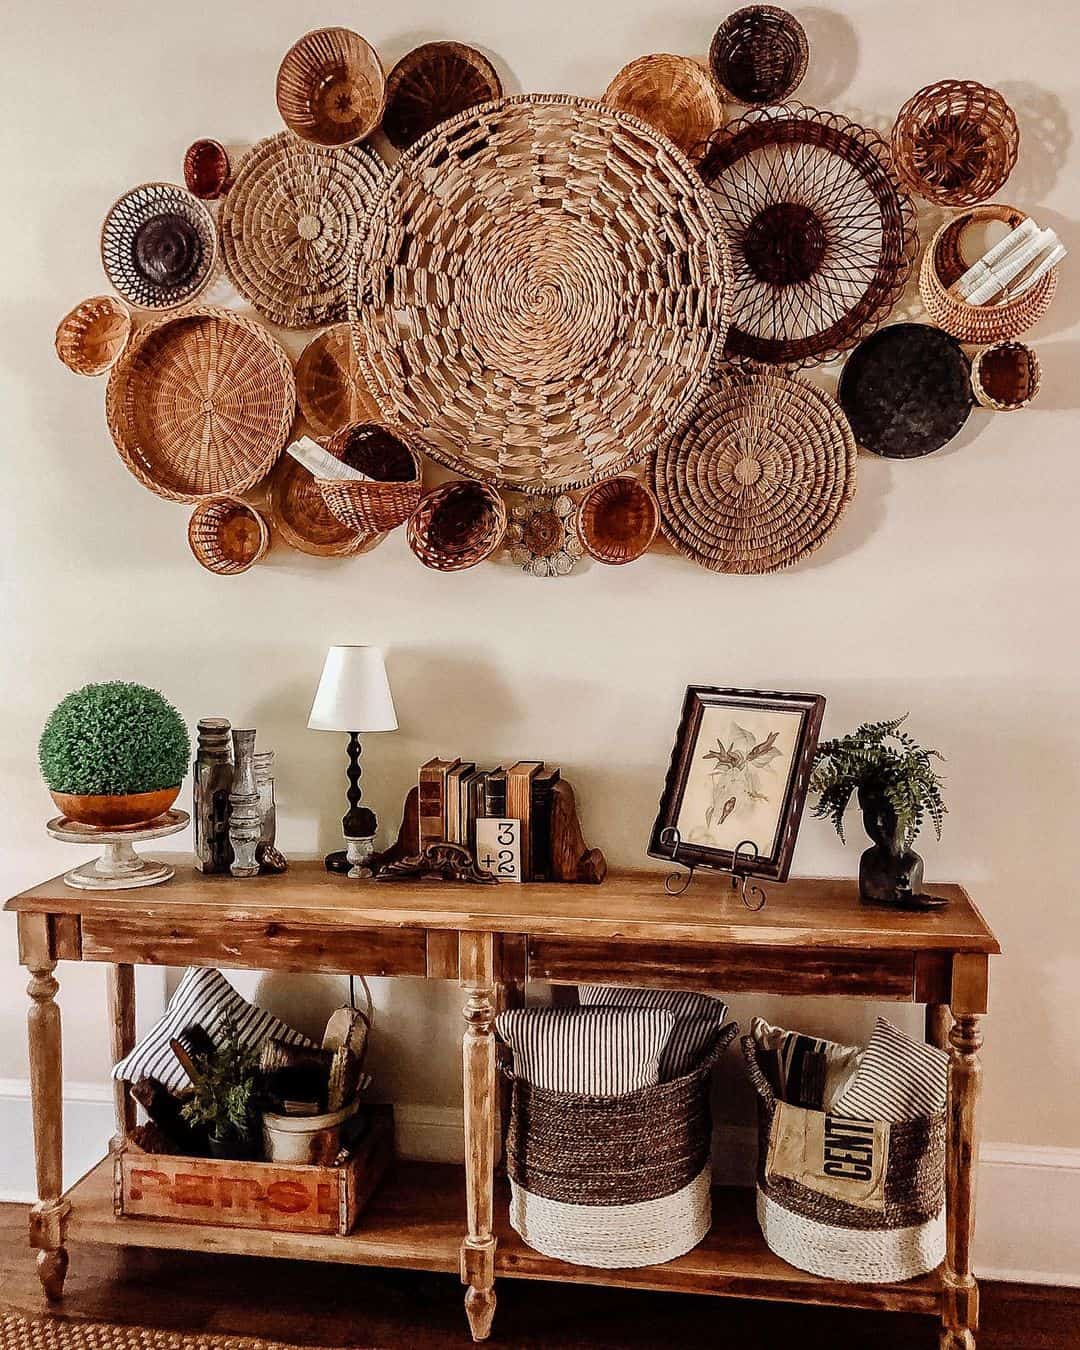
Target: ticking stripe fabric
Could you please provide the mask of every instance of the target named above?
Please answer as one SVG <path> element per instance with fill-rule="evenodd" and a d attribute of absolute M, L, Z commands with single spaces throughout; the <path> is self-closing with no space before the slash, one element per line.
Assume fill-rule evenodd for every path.
<path fill-rule="evenodd" d="M 215 1042 L 225 1019 L 232 1017 L 241 1044 L 256 1048 L 272 1036 L 291 1045 L 313 1046 L 313 1042 L 266 1011 L 246 1001 L 232 986 L 220 971 L 210 968 L 191 967 L 185 973 L 160 1021 L 113 1070 L 114 1079 L 135 1082 L 144 1077 L 152 1077 L 173 1091 L 188 1086 L 187 1076 L 168 1043 L 192 1025 L 199 1025 Z"/>
<path fill-rule="evenodd" d="M 673 1030 L 661 1055 L 659 1073 L 661 1082 L 671 1081 L 692 1071 L 712 1049 L 728 1018 L 728 1007 L 723 1000 L 706 994 L 683 991 L 597 985 L 581 985 L 578 998 L 583 1006 L 619 1008 L 659 1008 L 671 1011 L 676 1019 Z"/>
<path fill-rule="evenodd" d="M 513 1008 L 500 1014 L 496 1020 L 497 1032 L 512 1050 L 514 1074 L 541 1089 L 611 1097 L 658 1083 L 660 1059 L 675 1024 L 674 1014 L 664 1009 L 581 1008 Z"/>
<path fill-rule="evenodd" d="M 853 1076 L 834 1104 L 834 1113 L 841 1116 L 899 1122 L 937 1114 L 945 1109 L 947 1096 L 948 1055 L 938 1048 L 912 1039 L 884 1018 L 878 1017 L 869 1043 Z"/>

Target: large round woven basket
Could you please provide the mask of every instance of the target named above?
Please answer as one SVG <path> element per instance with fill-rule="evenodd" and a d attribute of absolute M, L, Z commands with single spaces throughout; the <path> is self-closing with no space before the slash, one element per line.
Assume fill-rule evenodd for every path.
<path fill-rule="evenodd" d="M 148 489 L 170 500 L 191 501 L 207 495 L 244 492 L 267 475 L 288 437 L 295 413 L 293 369 L 286 353 L 259 323 L 229 310 L 205 307 L 160 320 L 140 331 L 111 372 L 106 397 L 106 418 L 117 450 L 129 469 Z"/>
<path fill-rule="evenodd" d="M 245 159 L 224 202 L 220 218 L 221 243 L 228 271 L 240 292 L 270 321 L 289 328 L 311 327 L 346 318 L 352 256 L 374 194 L 385 178 L 385 165 L 364 146 L 326 148 L 302 142 L 286 131 L 259 142 Z"/>
<path fill-rule="evenodd" d="M 341 522 L 326 506 L 323 495 L 312 473 L 289 454 L 283 453 L 272 471 L 267 491 L 267 508 L 274 527 L 285 543 L 299 552 L 316 557 L 343 557 L 367 551 L 381 540 L 381 534 L 355 530 Z"/>
<path fill-rule="evenodd" d="M 332 326 L 312 339 L 304 349 L 296 364 L 297 399 L 304 418 L 316 438 L 329 438 L 351 423 L 377 421 L 380 415 L 379 409 L 365 384 L 357 362 L 350 325 L 344 323 Z"/>
<path fill-rule="evenodd" d="M 191 552 L 200 565 L 217 575 L 237 575 L 246 571 L 263 557 L 270 545 L 270 531 L 262 515 L 240 497 L 222 495 L 203 499 L 197 503 L 189 520 L 188 539 Z"/>
<path fill-rule="evenodd" d="M 487 485 L 470 481 L 458 481 L 442 485 L 426 495 L 409 519 L 407 535 L 410 548 L 425 566 L 444 572 L 459 571 L 473 566 L 492 556 L 501 545 L 507 524 L 506 507 L 497 491 Z"/>
<path fill-rule="evenodd" d="M 418 447 L 402 433 L 377 424 L 358 424 L 344 428 L 328 442 L 328 450 L 352 468 L 366 475 L 365 480 L 315 480 L 328 509 L 342 524 L 357 532 L 385 532 L 403 525 L 420 503 L 422 482 L 422 466 Z"/>
<path fill-rule="evenodd" d="M 603 96 L 606 105 L 636 116 L 669 137 L 685 154 L 692 155 L 724 121 L 724 103 L 715 81 L 703 66 L 691 58 L 668 54 L 654 54 L 638 58 L 621 69 L 608 86 Z"/>
<path fill-rule="evenodd" d="M 442 124 L 402 156 L 377 202 L 358 257 L 353 295 L 360 364 L 386 421 L 419 429 L 436 460 L 465 476 L 528 492 L 553 493 L 608 477 L 645 457 L 662 438 L 685 423 L 723 350 L 730 268 L 709 192 L 671 143 L 643 123 L 591 101 L 556 95 L 528 95 L 483 106 Z"/>
<path fill-rule="evenodd" d="M 385 73 L 376 51 L 362 36 L 344 27 L 328 27 L 309 32 L 294 43 L 281 62 L 277 76 L 276 99 L 279 112 L 288 129 L 301 139 L 326 147 L 339 147 L 365 139 L 377 128 L 383 110 L 386 90 Z"/>
<path fill-rule="evenodd" d="M 736 101 L 750 105 L 778 104 L 789 98 L 802 80 L 808 61 L 808 45 L 804 29 L 790 13 L 771 5 L 750 5 L 731 14 L 716 31 L 710 49 L 710 65 L 718 84 Z"/>
<path fill-rule="evenodd" d="M 213 275 L 217 256 L 217 234 L 214 221 L 204 204 L 181 186 L 163 182 L 151 182 L 129 190 L 110 209 L 103 224 L 100 243 L 102 263 L 110 283 L 125 300 L 137 307 L 154 310 L 171 309 L 188 302 L 202 290 Z"/>
<path fill-rule="evenodd" d="M 652 476 L 661 511 L 661 531 L 679 552 L 713 571 L 749 574 L 772 572 L 800 561 L 821 545 L 837 525 L 856 489 L 856 444 L 845 417 L 832 398 L 800 378 L 775 372 L 725 371 L 718 376 L 689 427 L 657 452 Z"/>
<path fill-rule="evenodd" d="M 131 315 L 126 306 L 113 295 L 90 297 L 81 302 L 62 319 L 56 330 L 55 349 L 60 360 L 75 373 L 87 376 L 103 375 L 115 364 L 128 342 L 132 326 Z"/>
<path fill-rule="evenodd" d="M 423 44 L 407 53 L 392 70 L 387 82 L 387 100 L 382 129 L 395 148 L 405 150 L 440 123 L 469 109 L 502 97 L 501 80 L 489 60 L 471 46 L 454 42 L 433 42 Z"/>
<path fill-rule="evenodd" d="M 941 205 L 965 206 L 988 200 L 1002 188 L 1016 164 L 1019 147 L 1019 130 L 1014 112 L 1000 93 L 975 81 L 945 80 L 921 89 L 903 105 L 892 130 L 892 147 L 896 169 L 907 189 Z"/>

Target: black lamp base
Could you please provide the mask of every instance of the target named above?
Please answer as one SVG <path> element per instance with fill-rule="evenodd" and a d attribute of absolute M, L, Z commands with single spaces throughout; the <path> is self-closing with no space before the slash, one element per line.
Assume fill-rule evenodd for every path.
<path fill-rule="evenodd" d="M 371 840 L 377 833 L 378 823 L 375 812 L 368 807 L 361 804 L 360 780 L 363 772 L 360 766 L 361 746 L 358 733 L 350 732 L 347 750 L 347 767 L 346 774 L 349 786 L 346 795 L 349 808 L 342 819 L 342 833 L 346 840 Z M 348 874 L 354 865 L 346 850 L 337 850 L 325 856 L 324 865 L 327 871 L 337 874 Z"/>

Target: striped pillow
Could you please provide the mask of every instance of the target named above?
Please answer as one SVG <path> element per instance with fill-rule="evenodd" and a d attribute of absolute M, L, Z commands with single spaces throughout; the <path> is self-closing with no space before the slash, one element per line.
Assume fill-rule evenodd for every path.
<path fill-rule="evenodd" d="M 598 985 L 579 986 L 579 997 L 582 1005 L 627 1008 L 658 1008 L 670 1010 L 676 1018 L 672 1033 L 661 1056 L 659 1072 L 661 1082 L 671 1081 L 692 1071 L 710 1051 L 728 1019 L 728 1008 L 724 1000 L 696 992 Z"/>
<path fill-rule="evenodd" d="M 190 1026 L 198 1025 L 216 1042 L 223 1022 L 229 1017 L 235 1022 L 239 1040 L 245 1046 L 257 1047 L 272 1036 L 293 1045 L 313 1046 L 313 1042 L 287 1026 L 271 1014 L 247 1002 L 231 985 L 220 971 L 210 968 L 191 967 L 185 973 L 160 1021 L 112 1071 L 113 1078 L 132 1082 L 151 1076 L 173 1091 L 188 1087 L 189 1079 L 168 1043 Z"/>
<path fill-rule="evenodd" d="M 862 1048 L 843 1045 L 771 1025 L 759 1017 L 752 1020 L 751 1033 L 759 1051 L 759 1062 L 778 1098 L 785 1103 L 806 1109 L 833 1112 L 837 1111 L 837 1101 L 854 1075 L 864 1053 Z"/>
<path fill-rule="evenodd" d="M 552 1008 L 528 1008 L 507 1010 L 496 1018 L 497 1031 L 513 1052 L 515 1074 L 536 1087 L 557 1091 L 613 1096 L 658 1083 L 660 1059 L 675 1022 L 672 1012 L 660 1009 Z"/>
<path fill-rule="evenodd" d="M 947 1097 L 948 1055 L 937 1047 L 914 1040 L 885 1019 L 878 1016 L 874 1031 L 857 1070 L 834 1104 L 834 1115 L 895 1123 L 939 1113 L 945 1109 Z"/>

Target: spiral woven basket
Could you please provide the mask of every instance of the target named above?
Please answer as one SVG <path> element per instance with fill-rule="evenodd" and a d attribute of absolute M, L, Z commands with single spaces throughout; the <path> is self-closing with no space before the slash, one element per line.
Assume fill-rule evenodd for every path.
<path fill-rule="evenodd" d="M 417 449 L 399 432 L 382 425 L 361 423 L 346 427 L 328 442 L 328 450 L 373 481 L 352 480 L 342 481 L 315 479 L 330 512 L 344 525 L 357 532 L 385 532 L 396 528 L 407 520 L 421 502 L 421 460 Z"/>
<path fill-rule="evenodd" d="M 268 485 L 267 509 L 274 528 L 287 545 L 304 554 L 317 557 L 344 557 L 367 551 L 381 541 L 382 534 L 354 530 L 337 519 L 326 506 L 322 492 L 310 471 L 287 453 L 282 453 L 272 472 Z"/>
<path fill-rule="evenodd" d="M 204 499 L 195 506 L 188 523 L 188 542 L 192 553 L 201 566 L 218 575 L 237 575 L 246 571 L 262 558 L 270 545 L 270 531 L 262 515 L 242 499 L 231 495 L 222 495 Z"/>
<path fill-rule="evenodd" d="M 893 158 L 899 176 L 909 190 L 941 205 L 966 206 L 986 201 L 1003 187 L 1017 162 L 1020 135 L 1014 112 L 1000 93 L 975 81 L 943 80 L 920 90 L 903 105 L 892 130 Z"/>
<path fill-rule="evenodd" d="M 325 147 L 341 147 L 366 139 L 378 126 L 384 107 L 386 91 L 385 73 L 376 50 L 360 35 L 340 26 L 311 31 L 293 44 L 280 64 L 275 92 L 278 110 L 288 129 L 301 139 Z"/>
<path fill-rule="evenodd" d="M 407 535 L 410 548 L 424 565 L 438 571 L 451 572 L 466 569 L 486 560 L 500 548 L 507 525 L 506 507 L 498 492 L 485 484 L 469 481 L 446 483 L 426 495 L 409 519 Z"/>
<path fill-rule="evenodd" d="M 216 200 L 226 192 L 230 183 L 231 167 L 228 154 L 224 146 L 216 140 L 203 138 L 194 142 L 186 150 L 183 166 L 185 184 L 191 193 L 202 200 Z"/>
<path fill-rule="evenodd" d="M 405 150 L 439 124 L 472 108 L 503 97 L 501 81 L 491 62 L 472 46 L 454 42 L 432 42 L 421 45 L 405 55 L 392 70 L 387 82 L 386 107 L 383 118 L 383 131 L 396 149 Z"/>
<path fill-rule="evenodd" d="M 653 462 L 653 486 L 660 504 L 662 532 L 679 553 L 714 571 L 746 574 L 767 573 L 795 564 L 819 547 L 836 527 L 855 492 L 857 451 L 853 434 L 839 406 L 827 394 L 797 377 L 776 372 L 743 372 L 722 371 L 702 401 L 692 425 L 659 450 Z"/>
<path fill-rule="evenodd" d="M 131 315 L 126 306 L 113 295 L 91 297 L 81 302 L 62 319 L 55 333 L 55 349 L 60 360 L 75 373 L 86 376 L 104 375 L 117 361 L 128 343 L 132 325 Z"/>
<path fill-rule="evenodd" d="M 528 95 L 482 106 L 440 125 L 401 157 L 376 204 L 357 261 L 353 316 L 361 368 L 386 421 L 419 429 L 436 461 L 465 476 L 525 492 L 554 493 L 609 477 L 645 457 L 660 440 L 685 423 L 722 353 L 731 270 L 709 194 L 672 143 L 644 123 L 591 101 L 558 95 Z"/>
<path fill-rule="evenodd" d="M 973 391 L 980 405 L 998 411 L 1018 410 L 1029 405 L 1037 395 L 1041 386 L 1041 364 L 1034 349 L 1022 343 L 1012 341 L 995 344 L 977 353 L 971 364 L 971 378 Z"/>
<path fill-rule="evenodd" d="M 631 476 L 621 476 L 593 485 L 583 497 L 576 517 L 578 532 L 585 551 L 598 562 L 613 565 L 622 565 L 640 558 L 648 551 L 658 531 L 660 519 L 659 505 L 654 494 L 646 484 Z"/>
<path fill-rule="evenodd" d="M 230 310 L 204 307 L 158 321 L 142 329 L 111 371 L 106 396 L 106 416 L 112 438 L 125 464 L 141 483 L 159 496 L 178 501 L 193 501 L 204 496 L 245 492 L 266 476 L 287 440 L 295 414 L 295 392 L 292 367 L 287 354 L 260 324 Z"/>
<path fill-rule="evenodd" d="M 724 121 L 724 103 L 717 85 L 707 70 L 692 58 L 668 54 L 656 54 L 640 57 L 622 68 L 607 87 L 602 100 L 606 105 L 637 117 L 667 136 L 686 154 L 692 155 Z"/>
<path fill-rule="evenodd" d="M 774 6 L 754 5 L 739 10 L 728 17 L 715 33 L 710 50 L 710 66 L 718 85 L 736 101 L 750 105 L 776 104 L 788 99 L 802 81 L 808 62 L 808 43 L 804 29 L 790 13 Z"/>
<path fill-rule="evenodd" d="M 1037 323 L 1044 315 L 1056 293 L 1058 268 L 1052 268 L 1025 294 L 998 304 L 974 306 L 954 295 L 950 289 L 976 260 L 965 258 L 962 249 L 964 233 L 974 224 L 987 221 L 1000 221 L 1013 230 L 1027 218 L 1025 213 L 1005 204 L 987 204 L 963 210 L 939 229 L 927 247 L 923 257 L 919 279 L 920 294 L 931 321 L 959 340 L 968 344 L 988 345 L 1018 337 Z"/>
<path fill-rule="evenodd" d="M 386 177 L 386 167 L 372 152 L 361 146 L 325 148 L 302 142 L 286 131 L 259 142 L 245 159 L 222 206 L 220 218 L 221 244 L 228 270 L 238 290 L 270 321 L 289 328 L 312 327 L 346 318 L 352 256 L 374 196 Z"/>
<path fill-rule="evenodd" d="M 315 438 L 329 438 L 352 423 L 377 421 L 381 413 L 364 381 L 356 358 L 350 326 L 344 323 L 330 327 L 311 340 L 304 349 L 296 365 L 297 397 L 301 411 Z"/>
<path fill-rule="evenodd" d="M 129 304 L 146 309 L 171 309 L 188 302 L 204 288 L 214 272 L 217 258 L 217 234 L 214 221 L 205 205 L 183 188 L 173 183 L 153 182 L 134 187 L 115 202 L 104 219 L 100 243 L 102 263 L 110 284 Z"/>

